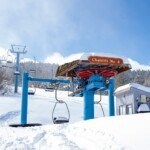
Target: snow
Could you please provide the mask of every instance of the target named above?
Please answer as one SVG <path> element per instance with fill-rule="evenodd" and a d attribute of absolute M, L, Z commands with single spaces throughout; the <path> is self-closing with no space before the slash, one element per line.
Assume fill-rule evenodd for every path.
<path fill-rule="evenodd" d="M 131 88 L 135 88 L 143 91 L 148 92 L 150 93 L 150 88 L 144 86 L 136 83 L 130 83 L 128 84 L 127 84 L 123 86 L 118 87 L 115 91 L 116 94 L 120 92 L 122 92 L 130 90 Z"/>
<path fill-rule="evenodd" d="M 53 53 L 50 57 L 49 55 L 44 62 L 49 63 L 55 63 L 61 65 L 65 63 L 67 63 L 77 60 L 88 60 L 88 57 L 91 56 L 100 56 L 107 57 L 122 58 L 124 62 L 124 63 L 129 64 L 130 64 L 127 58 L 118 56 L 112 54 L 104 53 L 93 53 L 95 52 L 87 53 L 80 53 L 69 55 L 68 57 L 64 57 L 59 53 L 55 52 L 57 53 Z"/>
<path fill-rule="evenodd" d="M 82 55 L 81 55 L 80 59 L 83 60 L 88 60 L 88 57 L 91 56 L 99 56 L 106 57 L 110 57 L 113 58 L 111 57 L 115 58 L 119 58 L 123 59 L 123 62 L 127 64 L 130 64 L 127 58 L 119 56 L 113 54 L 105 53 L 97 53 L 91 52 L 93 53 L 85 53 Z"/>
<path fill-rule="evenodd" d="M 82 121 L 83 119 L 83 102 L 82 98 L 77 97 L 75 98 L 66 96 L 69 94 L 67 92 L 59 91 L 58 99 L 64 99 L 67 103 L 71 113 L 70 123 L 65 124 L 57 125 L 52 124 L 52 120 L 51 115 L 55 102 L 54 96 L 54 92 L 46 92 L 42 89 L 37 89 L 35 95 L 29 95 L 28 114 L 28 123 L 41 123 L 44 125 L 42 126 L 24 128 L 22 127 L 17 128 L 9 127 L 9 124 L 16 123 L 20 123 L 21 94 L 9 95 L 0 96 L 0 105 L 1 103 L 0 112 L 0 149 L 26 149 L 24 150 L 33 149 L 51 149 L 58 150 L 62 149 L 69 150 L 75 149 L 76 150 L 81 149 L 92 150 L 90 149 L 96 150 L 103 149 L 110 150 L 108 149 L 117 150 L 127 149 L 138 150 L 142 150 L 140 149 L 148 150 L 150 146 L 149 140 L 150 132 L 150 113 L 122 116 L 108 117 L 108 96 L 102 96 L 102 104 L 107 117 L 102 117 L 102 112 L 99 106 L 95 106 L 96 119 L 86 121 Z M 59 106 L 57 110 L 58 115 L 63 114 L 62 110 L 63 106 Z M 95 98 L 97 101 L 100 97 L 96 94 Z"/>
<path fill-rule="evenodd" d="M 128 58 L 129 63 L 132 65 L 132 70 L 143 70 L 147 71 L 150 70 L 150 65 L 148 65 L 140 64 L 140 63 L 136 61 L 131 59 L 132 58 Z"/>

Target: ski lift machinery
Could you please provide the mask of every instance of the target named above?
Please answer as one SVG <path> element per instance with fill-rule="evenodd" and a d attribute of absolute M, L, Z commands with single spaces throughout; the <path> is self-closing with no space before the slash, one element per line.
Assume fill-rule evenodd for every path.
<path fill-rule="evenodd" d="M 100 102 L 101 102 L 101 97 L 99 101 L 94 101 L 94 93 L 97 91 L 102 91 L 109 90 L 109 113 L 110 117 L 115 115 L 114 108 L 114 98 L 113 94 L 114 90 L 114 81 L 113 77 L 120 73 L 124 72 L 130 69 L 131 69 L 131 65 L 125 60 L 121 58 L 114 57 L 100 56 L 90 55 L 92 56 L 87 56 L 87 59 L 81 59 L 73 61 L 69 63 L 66 63 L 58 67 L 56 74 L 56 78 L 58 76 L 65 77 L 69 77 L 73 79 L 78 81 L 78 88 L 72 92 L 69 96 L 84 97 L 84 120 L 91 119 L 95 118 L 94 117 L 94 104 L 99 104 L 103 113 L 103 116 L 105 116 L 103 108 Z"/>
<path fill-rule="evenodd" d="M 79 87 L 77 91 L 73 91 L 72 97 L 73 96 L 79 96 L 84 97 L 84 111 L 83 119 L 86 120 L 90 119 L 94 119 L 94 99 L 94 93 L 99 90 L 103 91 L 108 90 L 109 92 L 109 116 L 113 116 L 115 115 L 114 108 L 114 95 L 113 97 L 114 89 L 114 80 L 112 77 L 122 72 L 124 72 L 132 68 L 130 64 L 123 61 L 123 59 L 119 58 L 112 57 L 94 56 L 90 56 L 85 60 L 76 60 L 66 64 L 59 66 L 56 73 L 56 77 L 60 76 L 63 77 L 69 77 L 73 79 L 72 82 L 67 79 L 68 80 L 62 79 L 49 79 L 35 78 L 29 77 L 28 73 L 24 73 L 23 76 L 23 88 L 22 97 L 21 118 L 21 123 L 22 125 L 27 124 L 27 109 L 28 95 L 27 97 L 28 82 L 45 82 L 54 83 L 58 84 L 56 89 L 55 92 L 55 96 L 56 102 L 52 111 L 52 119 L 54 124 L 57 124 L 69 122 L 70 118 L 70 114 L 69 109 L 67 103 L 63 100 L 59 100 L 57 97 L 58 93 L 57 95 L 58 88 L 60 83 L 70 83 L 72 84 L 76 82 L 76 85 L 78 82 Z M 67 116 L 63 117 L 55 117 L 54 114 L 56 110 L 56 107 L 60 104 L 64 104 L 66 108 L 67 112 Z M 96 102 L 95 103 L 98 105 L 100 101 Z"/>

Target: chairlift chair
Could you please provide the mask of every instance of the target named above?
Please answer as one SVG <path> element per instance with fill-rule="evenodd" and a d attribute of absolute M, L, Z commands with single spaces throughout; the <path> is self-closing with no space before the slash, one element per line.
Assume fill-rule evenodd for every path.
<path fill-rule="evenodd" d="M 15 71 L 14 74 L 15 75 L 20 75 L 20 72 L 19 71 Z"/>
<path fill-rule="evenodd" d="M 34 65 L 35 66 L 30 69 L 30 73 L 36 73 L 36 69 L 33 68 L 36 68 L 35 62 L 36 64 L 36 58 L 34 56 L 34 63 L 33 61 Z"/>
<path fill-rule="evenodd" d="M 9 64 L 12 64 L 12 61 L 11 60 L 7 60 L 8 65 Z"/>
<path fill-rule="evenodd" d="M 61 116 L 57 117 L 58 118 L 54 117 L 54 119 L 53 123 L 55 124 L 59 124 L 68 123 L 70 121 L 65 117 L 59 117 Z"/>
<path fill-rule="evenodd" d="M 2 63 L 2 68 L 6 68 L 8 66 L 3 64 Z"/>
<path fill-rule="evenodd" d="M 54 90 L 54 88 L 50 87 L 46 87 L 45 91 L 49 92 L 53 92 Z"/>
<path fill-rule="evenodd" d="M 69 109 L 67 103 L 62 100 L 59 100 L 57 97 L 57 92 L 59 85 L 58 85 L 55 90 L 55 96 L 56 102 L 53 109 L 52 114 L 52 119 L 54 124 L 59 124 L 68 123 L 70 119 L 70 114 Z M 55 108 L 56 108 L 58 104 L 64 104 L 66 107 L 68 115 L 67 117 L 62 116 L 54 117 Z"/>
<path fill-rule="evenodd" d="M 34 95 L 36 90 L 34 89 L 36 88 L 29 88 L 28 91 L 28 95 Z"/>
<path fill-rule="evenodd" d="M 34 85 L 32 84 L 28 89 L 28 95 L 34 95 L 36 91 L 36 89 Z"/>
<path fill-rule="evenodd" d="M 34 69 L 30 69 L 30 73 L 35 73 L 37 71 Z"/>
<path fill-rule="evenodd" d="M 11 54 L 8 53 L 11 51 L 8 51 L 7 54 L 6 61 L 8 64 L 12 64 L 13 62 L 13 58 Z"/>
<path fill-rule="evenodd" d="M 51 85 L 53 84 L 46 86 L 46 87 L 45 91 L 52 92 L 54 91 L 55 87 L 55 85 Z"/>

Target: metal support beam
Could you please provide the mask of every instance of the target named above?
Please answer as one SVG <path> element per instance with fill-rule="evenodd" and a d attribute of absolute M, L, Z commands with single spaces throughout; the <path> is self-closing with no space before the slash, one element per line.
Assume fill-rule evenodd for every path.
<path fill-rule="evenodd" d="M 102 77 L 99 75 L 93 75 L 89 78 L 88 83 L 85 88 L 83 92 L 84 100 L 84 120 L 93 119 L 94 119 L 94 95 L 95 91 L 99 89 L 103 89 L 106 88 L 103 77 Z"/>
<path fill-rule="evenodd" d="M 17 53 L 16 67 L 16 72 L 20 71 L 19 70 L 19 63 L 20 57 L 20 53 Z M 18 91 L 18 75 L 16 75 L 15 80 L 15 88 L 14 92 L 17 93 Z"/>
<path fill-rule="evenodd" d="M 94 117 L 94 91 L 87 91 L 85 90 L 83 94 L 84 96 L 84 120 L 93 119 Z"/>
<path fill-rule="evenodd" d="M 109 80 L 109 116 L 114 116 L 115 115 L 114 102 L 114 79 L 112 78 L 110 79 Z"/>
<path fill-rule="evenodd" d="M 44 82 L 57 83 L 70 83 L 70 81 L 69 80 L 65 80 L 53 79 L 48 79 L 36 78 L 28 77 L 28 80 L 34 82 Z M 74 81 L 75 83 L 77 82 L 75 81 Z"/>
<path fill-rule="evenodd" d="M 28 102 L 28 73 L 24 73 L 23 76 L 23 82 L 22 86 L 23 84 L 22 93 L 22 97 L 21 112 L 21 123 L 22 125 L 27 124 L 27 116 Z"/>
<path fill-rule="evenodd" d="M 23 77 L 22 88 L 22 96 L 21 111 L 21 125 L 23 125 L 27 124 L 27 118 L 28 102 L 28 82 L 43 82 L 58 83 L 68 83 L 71 81 L 67 80 L 63 80 L 51 79 L 47 79 L 35 78 L 29 77 L 29 74 L 27 73 L 23 73 Z M 74 81 L 74 83 L 77 83 L 77 81 Z"/>
<path fill-rule="evenodd" d="M 87 92 L 88 91 L 92 91 L 91 90 L 95 91 L 101 88 L 101 90 L 105 90 L 107 88 L 105 87 L 103 82 L 91 82 L 93 83 L 89 83 L 86 87 Z"/>
<path fill-rule="evenodd" d="M 98 75 L 92 75 L 89 79 L 87 85 L 84 85 L 83 93 L 84 99 L 84 120 L 93 119 L 94 119 L 94 95 L 95 91 L 99 89 L 102 90 L 109 90 L 109 114 L 110 116 L 114 116 L 115 115 L 114 104 L 114 94 L 113 96 L 114 90 L 114 80 L 112 77 L 109 81 L 109 85 L 107 87 L 104 81 L 104 78 Z M 28 83 L 29 81 L 34 82 L 42 82 L 59 83 L 67 83 L 71 82 L 69 80 L 65 80 L 49 79 L 33 78 L 28 76 L 28 73 L 24 73 L 23 76 L 23 81 L 22 98 L 21 115 L 21 124 L 27 124 L 27 117 L 28 99 Z M 78 82 L 76 81 L 75 81 L 73 82 Z"/>

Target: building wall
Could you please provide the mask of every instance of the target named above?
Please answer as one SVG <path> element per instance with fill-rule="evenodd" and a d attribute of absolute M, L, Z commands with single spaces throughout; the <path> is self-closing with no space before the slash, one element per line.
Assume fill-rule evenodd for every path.
<path fill-rule="evenodd" d="M 140 103 L 142 103 L 142 99 L 141 101 L 142 96 L 140 95 L 145 95 L 146 98 L 150 98 L 150 93 L 137 89 L 133 88 L 131 90 L 133 91 L 134 95 L 135 111 L 136 112 L 138 108 Z M 150 108 L 150 100 L 147 104 L 149 105 Z"/>
<path fill-rule="evenodd" d="M 149 98 L 149 101 L 150 99 L 150 93 L 134 88 L 131 88 L 131 89 L 123 93 L 119 93 L 121 94 L 117 93 L 115 94 L 116 96 L 116 115 L 119 115 L 120 112 L 119 111 L 120 109 L 127 112 L 123 112 L 123 114 L 125 113 L 129 113 L 128 110 L 129 112 L 129 107 L 132 107 L 133 111 L 133 113 L 137 113 L 137 110 L 139 106 L 142 102 L 141 98 L 144 97 Z M 150 100 L 148 103 L 147 101 L 147 103 L 149 106 L 150 107 Z M 144 95 L 146 96 L 143 96 Z"/>
<path fill-rule="evenodd" d="M 126 114 L 126 112 L 128 108 L 126 107 L 129 107 L 131 105 L 133 112 L 134 114 L 134 93 L 133 95 L 132 91 L 127 91 L 129 92 L 126 92 L 116 96 L 116 113 L 118 116 L 120 112 L 118 111 L 121 111 L 122 108 L 124 112 L 125 111 L 123 114 Z"/>

